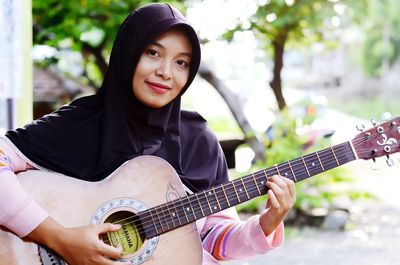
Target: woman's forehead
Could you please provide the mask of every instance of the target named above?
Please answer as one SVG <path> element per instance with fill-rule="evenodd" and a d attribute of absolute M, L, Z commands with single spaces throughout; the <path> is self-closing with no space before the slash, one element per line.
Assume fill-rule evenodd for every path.
<path fill-rule="evenodd" d="M 181 51 L 182 54 L 186 55 L 191 56 L 192 50 L 192 45 L 186 33 L 182 30 L 176 29 L 172 29 L 160 34 L 151 42 L 149 43 L 158 46 L 163 49 L 176 48 Z"/>

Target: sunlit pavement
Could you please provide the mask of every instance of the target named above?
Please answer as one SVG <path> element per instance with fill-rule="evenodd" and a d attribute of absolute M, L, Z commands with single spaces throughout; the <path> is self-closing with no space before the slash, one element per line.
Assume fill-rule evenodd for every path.
<path fill-rule="evenodd" d="M 353 202 L 348 205 L 350 212 L 350 219 L 344 231 L 330 231 L 312 228 L 303 228 L 293 235 L 287 238 L 283 246 L 265 255 L 260 256 L 250 261 L 228 262 L 223 264 L 236 265 L 259 264 L 300 265 L 304 264 L 311 265 L 315 264 L 334 265 L 348 264 L 379 265 L 385 265 L 400 264 L 400 173 L 399 155 L 392 156 L 396 164 L 392 167 L 388 167 L 384 158 L 379 159 L 380 170 L 371 170 L 371 161 L 358 160 L 344 166 L 349 169 L 355 181 L 351 185 L 352 189 L 371 192 L 378 200 L 372 201 Z M 324 114 L 324 122 L 326 122 L 336 130 L 333 140 L 334 144 L 340 143 L 352 139 L 358 132 L 355 127 L 359 122 L 363 122 L 367 129 L 372 126 L 368 121 L 361 121 L 336 111 L 327 110 Z"/>

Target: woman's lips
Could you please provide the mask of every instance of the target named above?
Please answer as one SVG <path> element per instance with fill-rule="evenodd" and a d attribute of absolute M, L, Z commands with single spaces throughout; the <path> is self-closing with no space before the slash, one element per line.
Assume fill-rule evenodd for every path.
<path fill-rule="evenodd" d="M 172 89 L 171 88 L 162 84 L 158 83 L 148 82 L 148 81 L 146 82 L 150 89 L 151 89 L 155 92 L 160 94 L 164 94 L 168 92 L 168 91 Z"/>

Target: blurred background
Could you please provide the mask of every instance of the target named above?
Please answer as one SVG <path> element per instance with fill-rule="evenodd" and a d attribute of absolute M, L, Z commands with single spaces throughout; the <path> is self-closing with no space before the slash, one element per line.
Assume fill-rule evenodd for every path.
<path fill-rule="evenodd" d="M 399 115 L 400 49 L 400 0 L 188 0 L 184 1 L 165 1 L 183 11 L 197 31 L 202 43 L 202 64 L 197 78 L 183 98 L 184 108 L 197 111 L 208 120 L 209 124 L 219 138 L 229 164 L 232 179 L 266 168 L 351 139 L 363 130 L 372 127 L 371 118 L 377 123 Z M 0 133 L 19 127 L 54 110 L 78 97 L 93 94 L 101 85 L 114 39 L 119 26 L 129 12 L 147 3 L 159 1 L 119 0 L 0 0 Z M 400 231 L 398 227 L 400 198 L 397 197 L 398 155 L 376 161 L 357 161 L 296 184 L 297 203 L 287 218 L 286 244 L 278 250 L 254 260 L 231 264 L 262 264 L 266 262 L 278 262 L 282 264 L 316 264 L 323 259 L 325 264 L 399 264 L 400 256 L 395 250 L 399 248 Z M 265 196 L 237 207 L 243 219 L 260 211 L 265 203 Z M 374 172 L 371 168 L 381 168 Z"/>

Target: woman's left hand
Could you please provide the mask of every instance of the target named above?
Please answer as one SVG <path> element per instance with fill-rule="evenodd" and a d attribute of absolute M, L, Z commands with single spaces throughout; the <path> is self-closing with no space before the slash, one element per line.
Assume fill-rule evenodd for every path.
<path fill-rule="evenodd" d="M 265 235 L 267 236 L 275 230 L 277 226 L 281 223 L 289 211 L 293 206 L 296 199 L 294 182 L 287 178 L 278 175 L 274 175 L 267 181 L 266 185 L 269 189 L 267 195 L 268 193 L 268 198 L 266 204 L 266 209 L 261 213 L 260 218 L 260 224 L 262 228 Z"/>

